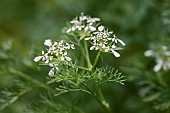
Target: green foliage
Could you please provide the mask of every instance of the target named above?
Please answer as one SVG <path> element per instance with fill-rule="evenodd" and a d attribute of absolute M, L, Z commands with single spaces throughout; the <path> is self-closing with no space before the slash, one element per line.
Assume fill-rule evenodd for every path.
<path fill-rule="evenodd" d="M 122 56 L 119 58 L 113 58 L 113 56 L 108 54 L 101 54 L 102 56 L 96 66 L 97 68 L 92 72 L 84 71 L 74 65 L 73 71 L 67 66 L 60 69 L 68 68 L 68 74 L 71 71 L 77 73 L 73 75 L 91 75 L 99 72 L 98 69 L 104 74 L 106 68 L 99 69 L 101 67 L 107 67 L 115 68 L 113 75 L 117 69 L 125 75 L 126 75 L 127 82 L 123 86 L 118 84 L 108 83 L 102 85 L 101 90 L 106 98 L 105 98 L 113 112 L 118 113 L 169 113 L 170 109 L 169 105 L 170 95 L 169 87 L 170 73 L 169 71 L 164 71 L 154 72 L 153 68 L 157 63 L 154 58 L 155 57 L 149 58 L 144 56 L 144 52 L 149 49 L 153 50 L 159 54 L 158 48 L 159 50 L 162 45 L 166 45 L 169 49 L 170 37 L 170 30 L 169 23 L 170 19 L 169 12 L 170 0 L 108 0 L 104 1 L 94 0 L 43 0 L 39 1 L 35 0 L 6 0 L 0 2 L 0 40 L 1 44 L 0 51 L 0 106 L 2 113 L 22 113 L 26 112 L 31 113 L 51 113 L 56 112 L 60 113 L 64 112 L 71 113 L 106 113 L 89 93 L 78 92 L 67 93 L 58 96 L 54 96 L 57 92 L 55 88 L 63 87 L 63 83 L 72 89 L 72 84 L 75 89 L 75 83 L 80 84 L 75 81 L 85 81 L 89 79 L 85 77 L 83 80 L 78 80 L 77 76 L 69 81 L 65 80 L 62 82 L 51 81 L 58 77 L 63 80 L 65 76 L 54 76 L 54 78 L 46 77 L 49 68 L 45 66 L 38 67 L 33 61 L 34 57 L 41 51 L 43 39 L 51 38 L 56 40 L 63 39 L 61 35 L 61 30 L 71 18 L 83 12 L 92 16 L 99 17 L 102 19 L 102 23 L 119 36 L 126 44 L 126 49 L 120 52 Z M 70 54 L 74 61 L 76 61 L 76 65 L 83 66 L 87 66 L 86 58 L 82 57 L 85 51 L 81 49 L 75 51 L 71 51 Z M 96 91 L 96 85 L 93 80 L 86 85 L 94 92 Z M 64 36 L 65 41 L 75 44 L 74 37 Z M 97 52 L 89 52 L 92 64 L 94 63 Z M 101 79 L 100 76 L 93 75 L 96 80 L 106 80 L 105 78 Z M 68 76 L 66 72 L 62 71 L 62 73 Z M 13 41 L 7 41 L 10 37 Z M 82 62 L 77 62 L 76 58 L 77 58 Z M 46 85 L 50 81 L 54 83 Z M 35 49 L 31 49 L 33 44 Z M 82 88 L 86 89 L 84 86 L 80 85 Z M 86 45 L 90 46 L 91 42 Z M 84 44 L 82 41 L 80 45 Z"/>
<path fill-rule="evenodd" d="M 57 96 L 64 93 L 72 92 L 76 91 L 80 91 L 91 94 L 91 92 L 89 92 L 89 88 L 87 87 L 91 87 L 88 85 L 92 83 L 95 84 L 95 89 L 92 90 L 94 90 L 93 93 L 96 93 L 102 84 L 106 83 L 107 82 L 117 82 L 121 84 L 125 84 L 123 82 L 125 81 L 124 76 L 123 76 L 117 71 L 115 71 L 110 67 L 96 69 L 94 72 L 88 72 L 80 70 L 73 65 L 73 67 L 66 67 L 62 69 L 61 70 L 57 75 L 48 82 L 48 84 L 54 83 L 59 85 L 60 86 L 56 87 L 56 92 L 55 96 Z"/>

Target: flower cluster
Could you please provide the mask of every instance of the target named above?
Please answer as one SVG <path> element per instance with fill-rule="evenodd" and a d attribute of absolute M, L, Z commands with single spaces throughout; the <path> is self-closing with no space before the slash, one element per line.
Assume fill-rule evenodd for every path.
<path fill-rule="evenodd" d="M 156 63 L 158 63 L 154 66 L 153 70 L 156 72 L 157 72 L 161 70 L 161 68 L 165 71 L 170 70 L 170 50 L 168 50 L 168 47 L 164 45 L 159 48 L 161 49 L 156 51 L 152 50 L 149 50 L 145 51 L 144 55 L 147 57 L 154 57 L 156 59 Z"/>
<path fill-rule="evenodd" d="M 115 56 L 116 57 L 120 57 L 120 54 L 114 50 L 117 50 L 121 48 L 119 48 L 115 45 L 119 42 L 121 45 L 125 46 L 125 43 L 121 40 L 116 37 L 116 35 L 113 35 L 113 32 L 109 32 L 109 31 L 105 29 L 105 27 L 101 25 L 101 26 L 98 27 L 97 31 L 93 32 L 90 37 L 85 38 L 85 40 L 91 40 L 92 42 L 92 47 L 91 45 L 90 50 L 99 50 L 103 52 L 112 52 Z M 114 37 L 111 37 L 112 36 Z"/>
<path fill-rule="evenodd" d="M 74 18 L 71 22 L 70 20 L 70 25 L 71 23 L 69 30 L 68 28 L 66 32 L 68 32 L 66 33 L 77 31 L 75 30 L 81 31 L 82 30 L 86 32 L 86 33 L 90 33 L 91 32 L 96 31 L 96 27 L 95 26 L 96 22 L 100 21 L 100 19 L 98 18 L 91 18 L 90 16 L 86 16 L 82 13 L 81 12 L 81 16 Z"/>
<path fill-rule="evenodd" d="M 71 58 L 67 56 L 67 51 L 71 49 L 75 49 L 74 45 L 72 44 L 62 42 L 64 41 L 62 40 L 59 42 L 53 42 L 52 40 L 48 39 L 46 41 L 45 39 L 44 45 L 48 47 L 46 50 L 46 53 L 43 49 L 42 51 L 42 55 L 40 56 L 35 57 L 34 60 L 36 62 L 42 61 L 44 63 L 50 66 L 51 68 L 51 69 L 48 74 L 49 76 L 53 76 L 54 75 L 56 70 L 60 70 L 59 69 L 58 67 L 59 63 L 66 61 L 67 61 L 67 62 L 72 60 Z"/>

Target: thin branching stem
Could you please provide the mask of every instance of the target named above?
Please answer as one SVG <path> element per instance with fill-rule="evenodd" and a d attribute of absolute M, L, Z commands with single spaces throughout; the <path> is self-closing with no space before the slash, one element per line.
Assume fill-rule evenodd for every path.
<path fill-rule="evenodd" d="M 98 62 L 101 52 L 102 51 L 98 51 L 98 53 L 96 57 L 93 65 L 92 68 L 93 70 L 95 68 Z"/>
<path fill-rule="evenodd" d="M 91 64 L 89 53 L 87 43 L 88 42 L 84 41 L 85 45 L 86 57 L 87 63 L 89 68 L 91 69 L 92 67 L 92 62 Z"/>
<path fill-rule="evenodd" d="M 87 85 L 82 83 L 84 87 L 90 92 L 91 95 L 96 98 L 95 98 L 99 103 L 108 113 L 112 113 L 109 106 L 108 103 L 106 103 L 106 101 L 104 100 L 104 98 L 99 98 L 97 94 L 93 92 Z M 102 94 L 99 94 L 102 95 Z M 101 93 L 101 92 L 100 93 Z"/>

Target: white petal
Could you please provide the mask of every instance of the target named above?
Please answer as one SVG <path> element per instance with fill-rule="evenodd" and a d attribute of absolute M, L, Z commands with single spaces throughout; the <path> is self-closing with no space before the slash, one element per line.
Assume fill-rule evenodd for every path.
<path fill-rule="evenodd" d="M 72 29 L 70 28 L 66 31 L 67 33 L 71 32 Z"/>
<path fill-rule="evenodd" d="M 100 18 L 90 18 L 94 21 L 100 21 Z"/>
<path fill-rule="evenodd" d="M 59 71 L 59 68 L 57 67 L 54 68 Z"/>
<path fill-rule="evenodd" d="M 144 55 L 147 57 L 152 56 L 154 54 L 153 50 L 148 50 L 144 52 Z"/>
<path fill-rule="evenodd" d="M 76 26 L 74 26 L 71 28 L 73 32 L 74 31 L 76 30 Z"/>
<path fill-rule="evenodd" d="M 156 65 L 155 65 L 153 70 L 156 72 L 160 71 L 160 70 L 162 66 L 163 65 L 158 64 Z"/>
<path fill-rule="evenodd" d="M 99 32 L 100 31 L 103 31 L 104 29 L 104 25 L 103 27 L 102 25 L 98 27 Z"/>
<path fill-rule="evenodd" d="M 42 54 L 43 56 L 45 52 L 42 50 Z"/>
<path fill-rule="evenodd" d="M 115 34 L 112 36 L 115 38 L 117 38 Z"/>
<path fill-rule="evenodd" d="M 69 61 L 73 60 L 69 57 L 66 57 L 64 58 L 68 61 Z"/>
<path fill-rule="evenodd" d="M 97 29 L 93 26 L 89 26 L 90 31 L 95 31 Z"/>
<path fill-rule="evenodd" d="M 91 46 L 90 49 L 90 50 L 94 50 L 95 46 Z"/>
<path fill-rule="evenodd" d="M 114 57 L 120 57 L 120 54 L 112 49 L 111 48 L 112 53 L 116 56 Z"/>
<path fill-rule="evenodd" d="M 45 40 L 44 45 L 49 46 L 53 45 L 52 44 L 50 39 L 46 39 L 48 40 Z"/>
<path fill-rule="evenodd" d="M 126 45 L 122 40 L 118 39 L 117 39 L 124 47 Z"/>
<path fill-rule="evenodd" d="M 112 45 L 113 50 L 115 48 L 117 47 L 114 45 Z"/>
<path fill-rule="evenodd" d="M 50 77 L 54 76 L 54 68 L 52 68 L 49 72 L 48 74 Z"/>
<path fill-rule="evenodd" d="M 158 59 L 157 62 L 157 63 L 154 67 L 154 71 L 156 72 L 160 71 L 160 70 L 163 65 L 163 60 L 162 59 Z"/>
<path fill-rule="evenodd" d="M 34 62 L 37 62 L 41 60 L 43 56 L 38 56 L 34 58 Z"/>
<path fill-rule="evenodd" d="M 86 40 L 90 40 L 91 37 L 87 37 L 87 38 L 84 39 Z"/>
<path fill-rule="evenodd" d="M 51 62 L 49 65 L 50 67 L 54 67 L 54 66 Z"/>
<path fill-rule="evenodd" d="M 88 31 L 89 27 L 90 26 L 87 26 L 83 29 L 86 31 Z"/>

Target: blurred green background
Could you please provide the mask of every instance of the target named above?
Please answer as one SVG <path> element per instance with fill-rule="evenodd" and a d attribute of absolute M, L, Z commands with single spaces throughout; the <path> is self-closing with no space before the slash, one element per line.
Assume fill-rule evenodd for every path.
<path fill-rule="evenodd" d="M 63 27 L 74 17 L 82 12 L 86 15 L 90 15 L 93 17 L 97 17 L 101 18 L 103 24 L 111 30 L 126 43 L 125 49 L 121 53 L 121 58 L 115 58 L 111 55 L 106 55 L 104 61 L 104 65 L 110 65 L 118 69 L 127 77 L 127 81 L 124 86 L 117 84 L 112 85 L 110 84 L 103 86 L 104 94 L 109 102 L 114 113 L 170 113 L 170 90 L 169 86 L 170 76 L 170 71 L 157 73 L 153 72 L 152 68 L 155 64 L 155 60 L 144 57 L 144 51 L 148 50 L 151 45 L 166 44 L 169 48 L 170 38 L 170 4 L 169 0 L 0 0 L 0 42 L 12 39 L 14 44 L 12 51 L 6 54 L 11 57 L 4 57 L 3 46 L 1 49 L 1 62 L 0 85 L 0 89 L 3 90 L 7 87 L 15 91 L 18 90 L 15 81 L 16 76 L 12 75 L 7 68 L 16 68 L 29 75 L 39 81 L 46 82 L 45 77 L 48 69 L 45 68 L 41 69 L 34 64 L 32 60 L 36 54 L 29 51 L 34 48 L 38 50 L 42 47 L 36 45 L 41 45 L 44 39 L 51 38 L 57 39 L 61 36 Z M 47 101 L 46 105 L 36 104 L 37 100 L 41 100 L 38 92 L 45 93 L 45 91 L 32 83 L 26 82 L 24 84 L 31 86 L 31 90 L 15 102 L 1 110 L 0 113 L 57 113 L 46 108 L 48 103 Z M 75 104 L 86 113 L 105 113 L 91 96 L 79 94 L 70 94 L 70 101 L 75 99 L 79 95 L 81 95 Z M 163 80 L 166 78 L 165 82 L 168 84 L 166 87 L 159 82 L 160 80 L 157 76 L 161 76 Z M 35 112 L 32 106 L 39 108 L 40 112 Z M 60 103 L 57 98 L 51 99 Z M 159 92 L 161 96 L 156 96 L 157 92 Z M 59 98 L 64 101 L 65 96 Z M 24 81 L 22 77 L 18 80 Z M 0 95 L 2 101 L 4 97 Z M 56 108 L 58 108 L 58 104 L 56 104 Z"/>

